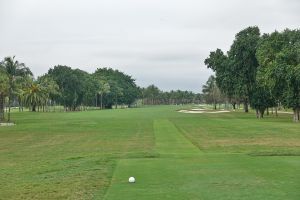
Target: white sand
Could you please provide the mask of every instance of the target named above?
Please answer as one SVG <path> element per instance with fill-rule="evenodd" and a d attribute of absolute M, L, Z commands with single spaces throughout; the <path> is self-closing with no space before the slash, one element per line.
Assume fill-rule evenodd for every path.
<path fill-rule="evenodd" d="M 231 111 L 226 110 L 214 111 L 210 111 L 202 109 L 192 109 L 190 110 L 180 110 L 177 112 L 186 113 L 194 114 L 205 113 L 210 113 L 214 114 L 219 113 L 226 113 Z"/>
<path fill-rule="evenodd" d="M 16 124 L 12 123 L 0 123 L 0 126 L 14 126 Z"/>
<path fill-rule="evenodd" d="M 277 111 L 277 113 L 289 114 L 293 114 L 293 112 L 289 112 L 281 111 Z"/>

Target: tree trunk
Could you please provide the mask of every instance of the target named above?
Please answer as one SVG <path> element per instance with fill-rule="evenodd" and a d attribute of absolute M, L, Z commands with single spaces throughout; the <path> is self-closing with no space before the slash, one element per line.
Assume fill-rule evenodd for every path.
<path fill-rule="evenodd" d="M 95 105 L 97 109 L 98 106 L 98 95 L 96 93 L 95 97 L 96 95 L 95 101 Z"/>
<path fill-rule="evenodd" d="M 256 116 L 258 119 L 262 119 L 264 116 L 265 109 L 256 109 Z"/>
<path fill-rule="evenodd" d="M 234 101 L 232 104 L 234 110 L 236 110 L 236 103 Z"/>
<path fill-rule="evenodd" d="M 278 117 L 278 113 L 277 110 L 278 110 L 276 105 L 275 109 L 275 113 L 276 117 Z"/>
<path fill-rule="evenodd" d="M 0 94 L 0 122 L 3 121 L 4 121 L 4 96 L 1 92 Z"/>
<path fill-rule="evenodd" d="M 36 105 L 33 105 L 32 108 L 32 112 L 36 112 Z"/>
<path fill-rule="evenodd" d="M 273 116 L 274 113 L 274 108 L 272 106 L 271 110 Z"/>
<path fill-rule="evenodd" d="M 295 122 L 299 122 L 300 112 L 299 114 L 300 109 L 298 108 L 293 109 L 294 112 L 293 117 L 293 121 Z"/>
<path fill-rule="evenodd" d="M 102 111 L 103 107 L 103 95 L 102 92 L 100 97 L 101 99 L 101 106 L 100 107 Z"/>
<path fill-rule="evenodd" d="M 217 108 L 217 105 L 215 101 L 213 103 L 214 110 L 218 109 Z"/>
<path fill-rule="evenodd" d="M 10 118 L 11 104 L 11 99 L 9 96 L 8 103 L 8 122 L 10 122 Z"/>
<path fill-rule="evenodd" d="M 260 112 L 260 118 L 263 118 L 264 116 L 265 109 L 260 109 L 259 114 Z"/>
<path fill-rule="evenodd" d="M 254 109 L 256 110 L 256 118 L 259 118 L 259 113 L 258 109 Z"/>
<path fill-rule="evenodd" d="M 249 111 L 248 105 L 248 101 L 246 100 L 245 99 L 244 106 L 244 112 L 248 113 Z"/>

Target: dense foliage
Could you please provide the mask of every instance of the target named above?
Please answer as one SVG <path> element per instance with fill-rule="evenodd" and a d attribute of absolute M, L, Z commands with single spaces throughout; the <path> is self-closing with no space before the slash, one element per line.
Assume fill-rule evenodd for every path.
<path fill-rule="evenodd" d="M 135 80 L 130 76 L 123 73 L 117 70 L 110 69 L 106 68 L 98 68 L 93 75 L 93 76 L 100 84 L 99 90 L 98 92 L 97 99 L 99 99 L 99 96 L 104 99 L 100 102 L 102 102 L 103 106 L 107 108 L 111 108 L 114 104 L 116 106 L 119 104 L 124 104 L 129 106 L 134 103 L 138 96 L 138 88 L 136 84 L 135 85 Z"/>
<path fill-rule="evenodd" d="M 35 80 L 29 68 L 15 60 L 14 57 L 7 57 L 1 62 L 0 69 L 0 121 L 4 121 L 4 108 L 6 103 L 8 110 L 8 120 L 10 120 L 10 109 L 12 105 L 18 106 L 21 111 L 25 105 L 32 111 L 47 111 L 49 106 L 62 105 L 66 111 L 72 111 L 86 109 L 87 107 L 110 108 L 114 105 L 125 105 L 129 107 L 138 99 L 139 89 L 136 85 L 134 79 L 120 71 L 106 68 L 98 69 L 91 74 L 79 69 L 72 69 L 71 67 L 59 65 L 53 67 L 45 74 Z"/>
<path fill-rule="evenodd" d="M 210 53 L 209 57 L 205 60 L 205 64 L 216 73 L 216 83 L 221 92 L 226 95 L 230 102 L 234 104 L 238 101 L 244 103 L 244 107 L 246 112 L 248 111 L 248 103 L 256 110 L 258 118 L 262 118 L 266 109 L 273 107 L 277 108 L 278 105 L 283 105 L 284 107 L 293 109 L 294 113 L 294 121 L 299 121 L 300 109 L 300 30 L 291 30 L 287 29 L 282 32 L 274 32 L 270 34 L 264 34 L 261 36 L 258 27 L 248 27 L 237 34 L 233 43 L 229 51 L 225 54 L 219 49 Z"/>
<path fill-rule="evenodd" d="M 84 106 L 93 106 L 103 108 L 112 108 L 113 105 L 117 106 L 119 104 L 130 106 L 137 99 L 138 93 L 138 88 L 135 83 L 135 80 L 131 78 L 132 77 L 117 70 L 109 69 L 106 68 L 98 69 L 92 74 L 86 72 L 81 70 L 59 65 L 49 70 L 47 76 L 51 77 L 56 82 L 59 87 L 60 94 L 54 95 L 52 99 L 57 103 L 64 106 L 67 110 L 77 110 Z"/>

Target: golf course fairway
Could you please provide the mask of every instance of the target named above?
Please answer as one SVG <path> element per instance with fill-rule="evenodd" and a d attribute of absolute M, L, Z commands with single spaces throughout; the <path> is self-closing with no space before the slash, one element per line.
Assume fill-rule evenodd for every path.
<path fill-rule="evenodd" d="M 298 183 L 294 185 L 287 180 L 281 174 L 282 167 L 289 165 L 291 169 L 290 174 L 294 170 L 300 172 L 296 165 L 288 164 L 294 160 L 288 157 L 282 158 L 255 158 L 238 154 L 204 154 L 195 146 L 182 135 L 170 121 L 163 119 L 154 121 L 154 127 L 156 146 L 156 150 L 160 155 L 161 158 L 141 159 L 123 159 L 119 161 L 117 168 L 112 180 L 112 185 L 109 189 L 105 199 L 109 200 L 118 199 L 195 199 L 285 199 L 290 198 L 295 199 L 299 196 L 298 191 L 299 182 L 295 179 Z M 137 182 L 133 184 L 128 184 L 127 179 L 128 175 L 135 175 Z"/>
<path fill-rule="evenodd" d="M 87 199 L 124 200 L 129 199 L 146 200 L 163 200 L 170 199 L 174 200 L 197 199 L 204 200 L 227 199 L 296 200 L 300 199 L 300 129 L 299 124 L 293 123 L 289 114 L 281 114 L 277 117 L 270 115 L 260 120 L 256 119 L 253 111 L 247 114 L 240 111 L 209 114 L 210 113 L 195 114 L 181 113 L 176 111 L 188 107 L 174 106 L 154 106 L 142 108 L 62 113 L 49 113 L 15 112 L 11 114 L 17 125 L 10 127 L 0 127 L 0 199 Z M 136 183 L 128 183 L 128 177 L 135 176 Z"/>

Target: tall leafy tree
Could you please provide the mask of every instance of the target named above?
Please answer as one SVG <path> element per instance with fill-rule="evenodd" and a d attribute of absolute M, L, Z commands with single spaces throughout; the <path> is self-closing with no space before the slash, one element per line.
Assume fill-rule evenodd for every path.
<path fill-rule="evenodd" d="M 257 51 L 257 56 L 260 66 L 258 73 L 258 77 L 264 85 L 269 88 L 273 97 L 278 101 L 276 102 L 281 102 L 284 106 L 288 108 L 292 108 L 294 112 L 293 120 L 297 123 L 300 119 L 300 59 L 300 30 L 290 30 L 288 29 L 280 33 L 276 31 L 271 34 L 265 34 L 262 38 Z"/>
<path fill-rule="evenodd" d="M 83 99 L 82 103 L 86 106 L 95 106 L 96 103 L 96 108 L 98 103 L 97 100 L 98 92 L 100 85 L 99 81 L 94 77 L 90 74 L 89 74 L 85 76 L 85 79 L 83 87 L 84 87 Z"/>
<path fill-rule="evenodd" d="M 48 75 L 56 82 L 60 89 L 61 94 L 58 98 L 57 96 L 57 101 L 63 105 L 66 109 L 67 110 L 73 111 L 77 109 L 82 103 L 84 99 L 84 95 L 86 87 L 86 82 L 88 75 L 89 77 L 88 73 L 78 69 L 74 70 L 68 66 L 64 66 L 58 65 L 48 71 Z"/>
<path fill-rule="evenodd" d="M 259 28 L 255 26 L 256 27 L 249 27 L 243 30 L 236 34 L 235 39 L 228 53 L 228 58 L 232 61 L 230 64 L 233 68 L 232 72 L 234 72 L 233 76 L 235 76 L 235 83 L 238 87 L 234 88 L 237 90 L 239 96 L 243 98 L 244 108 L 245 112 L 248 112 L 248 108 L 249 100 L 255 87 L 256 77 L 256 72 L 259 65 L 256 56 L 256 52 L 260 38 L 260 32 Z"/>
<path fill-rule="evenodd" d="M 152 84 L 153 85 L 148 86 L 145 90 L 145 96 L 148 100 L 148 104 L 149 104 L 153 105 L 158 103 L 158 101 L 157 101 L 159 97 L 160 92 L 161 92 L 158 87 Z"/>
<path fill-rule="evenodd" d="M 139 91 L 134 79 L 130 76 L 123 73 L 117 70 L 114 70 L 110 68 L 99 68 L 94 72 L 93 76 L 100 81 L 103 81 L 109 84 L 110 88 L 110 92 L 105 94 L 103 94 L 103 106 L 107 108 L 111 108 L 113 104 L 116 104 L 116 99 L 118 104 L 125 104 L 129 106 L 137 99 Z"/>
<path fill-rule="evenodd" d="M 270 107 L 273 107 L 275 103 L 274 99 L 272 97 L 270 90 L 262 84 L 260 84 L 259 82 L 254 86 L 252 94 L 250 98 L 250 103 L 252 108 L 256 110 L 256 114 L 257 118 L 263 118 L 264 116 L 265 110 Z"/>
<path fill-rule="evenodd" d="M 215 72 L 216 78 L 215 76 L 217 86 L 221 91 L 223 93 L 226 95 L 232 105 L 234 109 L 237 102 L 241 98 L 239 95 L 239 90 L 240 86 L 238 81 L 235 79 L 237 78 L 236 73 L 233 67 L 233 61 L 228 58 L 228 56 L 223 53 L 221 49 L 217 49 L 216 51 L 210 53 L 209 57 L 204 60 L 206 61 L 204 61 L 208 68 L 210 68 Z"/>

